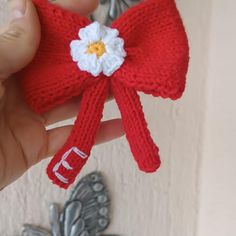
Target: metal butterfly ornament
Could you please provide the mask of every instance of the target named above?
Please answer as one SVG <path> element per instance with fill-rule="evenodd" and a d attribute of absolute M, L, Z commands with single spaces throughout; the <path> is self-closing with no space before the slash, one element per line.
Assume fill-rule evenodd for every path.
<path fill-rule="evenodd" d="M 25 224 L 22 230 L 22 236 L 118 236 L 116 235 L 105 235 L 101 233 L 109 226 L 110 220 L 110 201 L 107 188 L 104 183 L 101 173 L 94 172 L 81 179 L 72 191 L 61 212 L 58 204 L 54 203 L 50 205 L 49 212 L 51 227 L 50 231 L 33 225 Z"/>
<path fill-rule="evenodd" d="M 82 96 L 76 121 L 69 137 L 63 146 L 52 159 L 47 168 L 47 174 L 54 184 L 66 189 L 73 183 L 90 156 L 102 120 L 104 104 L 109 93 L 111 91 L 120 111 L 125 132 L 131 151 L 140 170 L 147 173 L 155 172 L 160 166 L 159 149 L 152 138 L 145 119 L 139 95 L 139 91 L 155 97 L 168 98 L 175 100 L 181 97 L 184 91 L 189 60 L 189 50 L 187 37 L 182 20 L 174 0 L 146 0 L 128 9 L 108 26 L 95 22 L 42 0 L 33 0 L 40 18 L 42 34 L 40 46 L 32 63 L 18 74 L 19 80 L 27 102 L 34 112 L 41 113 L 46 112 L 74 97 Z M 118 9 L 121 4 L 126 4 L 121 0 L 116 2 L 110 2 L 110 9 Z"/>

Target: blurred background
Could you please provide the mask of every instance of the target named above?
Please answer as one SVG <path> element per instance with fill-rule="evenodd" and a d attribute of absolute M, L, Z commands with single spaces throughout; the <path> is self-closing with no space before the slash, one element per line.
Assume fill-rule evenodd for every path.
<path fill-rule="evenodd" d="M 186 91 L 182 99 L 175 102 L 169 100 L 155 99 L 150 96 L 142 95 L 142 101 L 147 120 L 154 139 L 159 144 L 162 161 L 162 165 L 158 172 L 150 175 L 143 174 L 138 170 L 130 152 L 126 139 L 124 138 L 94 148 L 92 156 L 80 176 L 82 176 L 91 171 L 98 170 L 103 172 L 106 177 L 112 199 L 112 222 L 108 232 L 126 236 L 229 236 L 236 235 L 236 152 L 235 148 L 236 132 L 236 75 L 235 71 L 236 65 L 236 0 L 177 0 L 177 4 L 182 16 L 189 37 L 191 53 L 191 58 Z M 31 169 L 15 183 L 0 192 L 0 235 L 7 236 L 18 236 L 23 223 L 29 223 L 49 227 L 48 212 L 48 205 L 52 202 L 57 202 L 63 204 L 68 197 L 69 192 L 57 188 L 48 181 L 45 171 L 48 159 Z M 104 113 L 104 119 L 114 118 L 120 115 L 114 101 L 106 105 Z M 0 0 L 0 23 L 2 26 L 7 19 L 6 0 Z M 98 15 L 104 16 L 104 12 L 100 9 Z"/>

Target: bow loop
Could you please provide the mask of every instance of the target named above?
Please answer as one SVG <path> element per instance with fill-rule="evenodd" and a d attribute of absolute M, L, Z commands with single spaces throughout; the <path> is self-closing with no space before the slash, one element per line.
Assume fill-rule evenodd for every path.
<path fill-rule="evenodd" d="M 43 112 L 48 110 L 55 106 L 64 102 L 74 96 L 78 96 L 88 84 L 94 83 L 94 80 L 89 73 L 80 71 L 77 66 L 72 60 L 70 53 L 70 44 L 73 39 L 77 39 L 79 30 L 90 23 L 88 19 L 63 9 L 44 0 L 33 0 L 37 10 L 40 20 L 42 26 L 41 31 L 41 41 L 37 52 L 31 64 L 22 71 L 17 74 L 21 78 L 23 90 L 25 91 L 26 97 L 33 109 L 37 112 Z M 41 95 L 38 96 L 35 91 Z"/>
<path fill-rule="evenodd" d="M 62 54 L 67 58 L 61 58 L 61 60 L 64 64 L 64 62 L 71 61 L 70 52 L 69 54 L 70 49 L 69 46 L 71 41 L 78 38 L 78 33 L 80 29 L 88 25 L 91 22 L 87 18 L 71 12 L 60 7 L 52 4 L 45 0 L 33 0 L 34 3 L 37 9 L 41 24 L 43 26 L 41 30 L 42 32 L 42 36 L 40 48 L 39 52 L 40 51 L 45 54 L 55 55 L 56 59 Z"/>
<path fill-rule="evenodd" d="M 187 37 L 184 28 L 180 15 L 173 0 L 148 0 L 126 11 L 119 19 L 114 22 L 112 26 L 118 29 L 121 37 L 125 40 L 125 49 L 128 55 L 125 62 L 120 70 L 115 73 L 114 77 L 126 86 L 146 93 L 165 98 L 177 99 L 181 96 L 184 90 L 189 58 L 189 53 Z"/>

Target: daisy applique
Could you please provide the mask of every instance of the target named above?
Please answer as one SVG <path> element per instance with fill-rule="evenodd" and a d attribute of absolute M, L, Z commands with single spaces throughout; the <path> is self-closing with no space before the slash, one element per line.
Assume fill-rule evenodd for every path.
<path fill-rule="evenodd" d="M 93 22 L 93 23 L 79 30 L 79 36 L 80 40 L 73 40 L 70 45 L 71 51 L 71 55 L 75 63 L 76 61 L 78 66 L 81 71 L 86 71 L 90 73 L 95 77 L 102 73 L 108 77 L 112 75 L 115 71 L 119 69 L 124 62 L 124 58 L 126 57 L 126 53 L 124 49 L 124 41 L 122 38 L 118 37 L 119 33 L 117 29 L 113 29 L 105 26 L 97 22 Z"/>

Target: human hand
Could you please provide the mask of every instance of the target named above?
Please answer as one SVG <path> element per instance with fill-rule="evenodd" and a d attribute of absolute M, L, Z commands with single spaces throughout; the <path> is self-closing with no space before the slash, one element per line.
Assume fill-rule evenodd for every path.
<path fill-rule="evenodd" d="M 40 42 L 40 25 L 36 10 L 30 0 L 11 0 L 12 18 L 11 22 L 4 29 L 0 29 L 0 188 L 3 188 L 21 176 L 30 167 L 47 157 L 54 155 L 65 142 L 71 132 L 72 126 L 65 126 L 46 130 L 47 126 L 52 124 L 75 116 L 78 112 L 79 98 L 70 100 L 70 101 L 46 113 L 39 115 L 33 113 L 25 103 L 17 82 L 15 78 L 10 78 L 12 74 L 18 71 L 27 65 L 33 58 Z M 97 136 L 97 144 L 114 139 L 123 135 L 122 123 L 120 119 L 103 122 Z M 95 9 L 98 3 L 98 0 L 58 0 L 53 2 L 78 13 L 85 16 Z"/>

